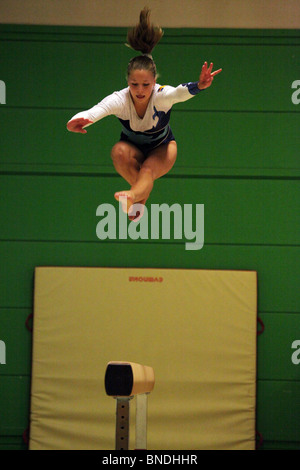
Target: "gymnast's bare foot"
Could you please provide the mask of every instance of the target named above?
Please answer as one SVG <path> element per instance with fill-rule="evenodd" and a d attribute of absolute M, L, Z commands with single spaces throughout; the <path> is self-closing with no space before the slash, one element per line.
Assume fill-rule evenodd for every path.
<path fill-rule="evenodd" d="M 141 201 L 140 201 L 134 205 L 131 206 L 128 212 L 128 216 L 129 220 L 136 222 L 138 222 L 141 218 L 143 216 L 144 212 L 145 205 L 147 198 Z M 139 204 L 139 206 L 137 209 L 136 205 Z"/>
<path fill-rule="evenodd" d="M 126 190 L 128 191 L 124 191 L 116 192 L 114 195 L 115 199 L 121 202 L 123 211 L 127 214 L 130 208 L 135 202 L 135 200 L 133 192 L 130 190 Z"/>
<path fill-rule="evenodd" d="M 135 201 L 134 193 L 130 190 L 126 191 L 121 191 L 114 194 L 115 199 L 121 202 L 123 211 L 128 214 L 129 220 L 137 222 L 143 216 L 144 210 L 144 206 L 146 202 L 147 198 L 143 199 L 143 200 L 138 202 L 141 206 L 139 210 L 135 210 L 134 204 L 138 203 Z"/>

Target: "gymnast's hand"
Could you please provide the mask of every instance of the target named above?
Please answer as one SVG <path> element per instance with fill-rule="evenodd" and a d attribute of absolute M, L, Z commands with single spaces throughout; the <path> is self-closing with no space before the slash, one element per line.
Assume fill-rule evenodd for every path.
<path fill-rule="evenodd" d="M 88 124 L 92 124 L 93 122 L 87 119 L 81 118 L 75 118 L 77 119 L 70 120 L 67 124 L 67 129 L 70 131 L 80 133 L 87 133 L 87 131 L 82 128 Z"/>
<path fill-rule="evenodd" d="M 198 88 L 201 90 L 208 88 L 211 84 L 215 75 L 216 75 L 222 71 L 222 69 L 219 69 L 213 72 L 212 73 L 213 63 L 211 63 L 208 69 L 207 63 L 206 61 L 202 67 L 202 68 L 198 84 Z"/>

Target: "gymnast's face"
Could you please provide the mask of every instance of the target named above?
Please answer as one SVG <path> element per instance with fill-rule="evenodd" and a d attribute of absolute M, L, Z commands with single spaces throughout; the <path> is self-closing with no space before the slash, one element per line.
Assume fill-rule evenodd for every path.
<path fill-rule="evenodd" d="M 146 105 L 149 101 L 154 87 L 156 82 L 155 78 L 151 72 L 146 70 L 133 70 L 130 74 L 128 80 L 128 84 L 132 98 L 135 104 L 139 105 L 143 104 Z"/>

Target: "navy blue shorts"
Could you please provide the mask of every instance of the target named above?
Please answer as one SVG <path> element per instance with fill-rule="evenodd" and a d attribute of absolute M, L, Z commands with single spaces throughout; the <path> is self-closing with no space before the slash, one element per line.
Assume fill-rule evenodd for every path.
<path fill-rule="evenodd" d="M 123 132 L 121 134 L 120 141 L 124 141 L 130 143 L 139 149 L 144 155 L 146 157 L 148 156 L 150 152 L 161 145 L 169 143 L 170 141 L 174 141 L 176 140 L 172 132 L 171 128 L 170 127 L 168 134 L 164 140 L 162 140 L 159 144 L 155 143 L 155 145 L 153 144 L 138 144 L 129 139 Z"/>

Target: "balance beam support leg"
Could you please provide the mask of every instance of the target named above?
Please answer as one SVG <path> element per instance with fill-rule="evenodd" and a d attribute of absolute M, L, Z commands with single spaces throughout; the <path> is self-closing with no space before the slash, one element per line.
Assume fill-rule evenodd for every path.
<path fill-rule="evenodd" d="M 147 450 L 147 407 L 148 393 L 142 394 L 136 395 L 136 427 L 135 446 L 136 450 Z"/>
<path fill-rule="evenodd" d="M 130 398 L 116 398 L 116 425 L 115 446 L 115 450 L 129 450 L 129 428 L 130 406 Z"/>

